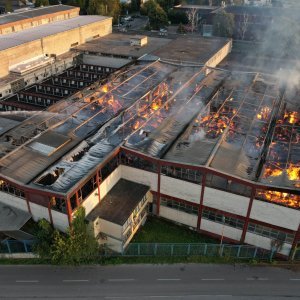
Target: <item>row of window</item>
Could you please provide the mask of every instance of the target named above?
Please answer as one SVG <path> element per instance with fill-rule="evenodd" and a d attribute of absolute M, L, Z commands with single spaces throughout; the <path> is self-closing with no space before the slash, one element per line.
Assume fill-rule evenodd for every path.
<path fill-rule="evenodd" d="M 291 243 L 292 245 L 294 238 L 294 234 L 290 234 L 279 230 L 274 229 L 264 226 L 252 223 L 249 223 L 248 229 L 248 233 L 249 232 L 262 236 L 273 239 L 277 239 L 283 241 L 287 242 L 285 243 Z"/>
<path fill-rule="evenodd" d="M 179 202 L 175 200 L 173 200 L 163 197 L 160 198 L 160 203 L 163 207 L 164 206 L 174 209 L 187 213 L 191 214 L 198 215 L 198 207 L 194 206 L 188 204 L 183 202 Z"/>
<path fill-rule="evenodd" d="M 202 218 L 215 222 L 219 223 L 232 227 L 239 229 L 243 229 L 245 221 L 235 218 L 223 215 L 223 214 L 213 211 L 207 210 L 209 209 L 204 209 L 202 213 Z"/>
<path fill-rule="evenodd" d="M 25 193 L 22 191 L 9 184 L 2 180 L 0 180 L 0 191 L 10 194 L 11 194 L 18 197 L 26 199 L 25 198 Z"/>

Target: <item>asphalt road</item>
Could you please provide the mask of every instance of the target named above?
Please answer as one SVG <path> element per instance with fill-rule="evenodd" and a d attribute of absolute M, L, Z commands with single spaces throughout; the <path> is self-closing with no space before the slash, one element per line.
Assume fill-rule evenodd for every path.
<path fill-rule="evenodd" d="M 173 300 L 218 299 L 300 299 L 300 271 L 294 271 L 286 269 L 271 267 L 252 267 L 241 265 L 229 265 L 180 264 L 176 265 L 132 265 L 110 266 L 76 267 L 30 266 L 0 266 L 0 299 L 91 299 L 124 300 L 169 299 Z"/>

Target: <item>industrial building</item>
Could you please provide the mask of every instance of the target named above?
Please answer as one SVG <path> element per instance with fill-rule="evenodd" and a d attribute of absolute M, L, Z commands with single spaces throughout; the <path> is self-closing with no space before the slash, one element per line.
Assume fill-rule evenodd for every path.
<path fill-rule="evenodd" d="M 73 55 L 72 67 L 42 84 L 36 84 L 18 92 L 19 100 L 37 92 L 52 93 L 57 99 L 46 109 L 38 111 L 8 111 L 0 113 L 0 202 L 32 216 L 36 220 L 44 218 L 63 231 L 67 229 L 78 207 L 84 206 L 91 227 L 99 241 L 119 253 L 124 250 L 149 213 L 183 224 L 194 230 L 234 243 L 246 243 L 270 250 L 274 241 L 279 244 L 278 253 L 286 259 L 300 242 L 300 192 L 299 137 L 300 131 L 299 102 L 300 92 L 281 85 L 277 78 L 270 75 L 219 70 L 215 68 L 231 51 L 231 40 L 209 38 L 181 37 L 171 40 L 147 37 L 142 47 L 137 40 L 133 45 L 129 35 L 112 35 L 102 38 L 97 38 L 80 45 L 66 55 Z M 53 89 L 56 80 L 72 78 L 72 72 L 99 74 L 96 80 L 72 93 L 72 86 L 67 89 L 71 93 L 66 96 Z M 109 77 L 102 80 L 100 67 L 104 62 L 112 67 Z"/>

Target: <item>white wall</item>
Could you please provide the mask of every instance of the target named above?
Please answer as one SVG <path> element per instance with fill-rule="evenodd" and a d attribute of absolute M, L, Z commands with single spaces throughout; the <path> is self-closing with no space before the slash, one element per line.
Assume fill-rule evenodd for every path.
<path fill-rule="evenodd" d="M 222 230 L 223 232 L 223 236 L 234 240 L 239 241 L 241 237 L 242 233 L 242 230 L 238 229 L 225 225 L 223 230 L 223 224 L 222 224 L 208 220 L 202 218 L 201 223 L 200 229 L 216 234 L 222 236 Z"/>
<path fill-rule="evenodd" d="M 64 233 L 69 226 L 68 217 L 66 214 L 65 214 L 52 210 L 51 211 L 52 217 L 54 226 L 59 230 L 64 231 Z"/>
<path fill-rule="evenodd" d="M 197 219 L 198 219 L 196 215 L 189 214 L 181 211 L 163 206 L 160 206 L 160 216 L 173 221 L 189 226 L 196 228 L 197 226 Z"/>
<path fill-rule="evenodd" d="M 296 210 L 289 208 L 270 203 L 257 200 L 254 200 L 250 216 L 250 218 L 267 223 L 292 230 L 297 231 L 298 227 L 300 223 L 300 212 Z"/>
<path fill-rule="evenodd" d="M 36 221 L 37 221 L 44 218 L 45 219 L 49 222 L 50 222 L 50 218 L 48 208 L 42 206 L 34 203 L 30 202 L 30 205 L 32 216 L 35 222 Z"/>
<path fill-rule="evenodd" d="M 245 239 L 245 243 L 247 243 L 251 245 L 254 245 L 261 248 L 269 250 L 271 249 L 271 241 L 272 239 L 258 235 L 248 232 L 247 231 Z M 289 244 L 285 243 L 279 253 L 287 256 L 289 255 L 291 248 L 291 244 Z"/>
<path fill-rule="evenodd" d="M 98 223 L 99 221 L 98 226 L 100 227 L 100 231 L 103 233 L 111 236 L 121 240 L 122 238 L 122 226 L 116 224 L 103 219 L 98 218 Z"/>
<path fill-rule="evenodd" d="M 245 216 L 247 215 L 247 211 L 250 199 L 245 197 L 218 190 L 207 187 L 205 187 L 204 200 L 204 205 L 210 207 L 221 210 L 238 215 Z"/>
<path fill-rule="evenodd" d="M 150 172 L 143 170 L 138 169 L 122 165 L 121 166 L 121 177 L 128 180 L 142 184 L 146 185 L 150 187 L 152 191 L 157 191 L 157 187 L 158 175 L 155 173 Z"/>
<path fill-rule="evenodd" d="M 27 204 L 25 199 L 20 198 L 13 195 L 2 192 L 0 192 L 0 200 L 1 202 L 11 206 L 22 210 L 28 212 L 28 209 Z"/>
<path fill-rule="evenodd" d="M 100 187 L 100 199 L 103 199 L 106 195 L 119 180 L 121 177 L 121 171 L 120 166 L 114 170 L 101 184 Z M 82 204 L 82 205 L 85 209 L 87 215 L 94 209 L 99 202 L 98 192 L 98 188 L 96 188 Z"/>
<path fill-rule="evenodd" d="M 200 202 L 201 189 L 201 185 L 196 184 L 181 180 L 166 176 L 162 175 L 161 178 L 161 184 L 160 191 L 163 195 L 164 194 L 188 201 L 199 204 Z"/>

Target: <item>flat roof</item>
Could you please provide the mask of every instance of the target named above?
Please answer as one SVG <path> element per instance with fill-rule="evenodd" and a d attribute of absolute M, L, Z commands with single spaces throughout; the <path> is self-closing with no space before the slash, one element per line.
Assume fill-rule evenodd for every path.
<path fill-rule="evenodd" d="M 75 48 L 81 51 L 88 51 L 92 53 L 101 53 L 105 54 L 122 56 L 138 58 L 144 55 L 152 52 L 166 46 L 171 41 L 170 39 L 154 37 L 144 36 L 137 36 L 140 37 L 147 37 L 148 41 L 147 45 L 140 47 L 130 45 L 130 40 L 137 37 L 125 34 L 115 33 L 110 34 L 110 35 L 89 41 L 82 45 Z"/>
<path fill-rule="evenodd" d="M 52 5 L 54 6 L 41 7 L 33 9 L 30 9 L 26 11 L 19 12 L 1 15 L 0 16 L 0 25 L 2 25 L 20 21 L 37 17 L 49 14 L 53 14 L 59 12 L 67 11 L 73 9 L 77 8 L 76 7 L 64 5 Z"/>
<path fill-rule="evenodd" d="M 0 35 L 0 51 L 8 49 L 14 47 L 36 40 L 62 32 L 67 31 L 83 26 L 93 23 L 106 20 L 111 18 L 110 17 L 89 15 L 90 16 L 79 16 L 71 19 L 65 20 L 43 25 L 18 32 L 4 35 Z"/>
<path fill-rule="evenodd" d="M 140 184 L 130 181 L 121 178 L 118 182 L 96 207 L 90 212 L 86 218 L 90 221 L 94 221 L 98 218 L 123 226 L 139 203 L 146 194 L 150 189 L 150 187 L 145 185 Z"/>
<path fill-rule="evenodd" d="M 151 54 L 158 56 L 162 60 L 166 60 L 170 61 L 172 60 L 186 62 L 191 62 L 203 64 L 207 63 L 208 60 L 230 41 L 230 39 L 222 38 L 215 38 L 193 37 L 181 36 L 176 39 L 171 41 L 166 47 L 161 48 Z"/>

